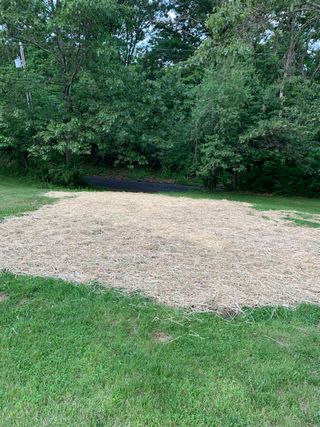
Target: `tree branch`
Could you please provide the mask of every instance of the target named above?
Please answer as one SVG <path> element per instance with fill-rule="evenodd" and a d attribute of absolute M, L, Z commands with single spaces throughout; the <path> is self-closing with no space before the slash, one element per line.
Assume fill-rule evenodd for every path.
<path fill-rule="evenodd" d="M 315 8 L 320 11 L 320 4 L 318 4 L 312 1 L 306 1 L 306 5 L 310 6 L 314 8 Z"/>
<path fill-rule="evenodd" d="M 47 53 L 51 53 L 52 51 L 49 49 L 44 47 L 38 43 L 34 41 L 21 36 L 16 36 L 11 34 L 10 37 L 14 39 L 25 43 L 26 44 L 30 44 L 34 46 Z"/>

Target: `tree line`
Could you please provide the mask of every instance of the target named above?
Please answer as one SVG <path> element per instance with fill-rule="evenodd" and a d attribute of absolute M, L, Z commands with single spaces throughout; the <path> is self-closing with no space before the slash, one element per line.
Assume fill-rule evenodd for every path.
<path fill-rule="evenodd" d="M 221 186 L 229 189 L 317 196 L 320 188 L 320 1 L 302 0 L 107 0 L 0 0 L 0 164 L 23 170 L 28 170 L 54 182 L 70 183 L 79 177 L 82 165 L 115 166 L 132 168 L 145 167 L 187 177 L 200 177 L 211 190 Z M 14 65 L 22 46 L 26 60 L 25 68 L 19 61 Z"/>

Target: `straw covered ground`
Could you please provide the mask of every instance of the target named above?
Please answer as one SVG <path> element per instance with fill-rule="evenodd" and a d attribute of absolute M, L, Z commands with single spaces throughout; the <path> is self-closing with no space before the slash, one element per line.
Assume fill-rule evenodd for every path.
<path fill-rule="evenodd" d="M 190 307 L 197 310 L 214 310 L 237 309 L 243 306 L 288 305 L 304 302 L 320 304 L 320 229 L 298 227 L 284 220 L 282 212 L 262 212 L 252 209 L 249 204 L 220 200 L 178 198 L 161 195 L 107 192 L 51 193 L 50 197 L 60 197 L 56 204 L 44 206 L 38 210 L 20 217 L 11 217 L 0 223 L 0 270 L 5 269 L 15 273 L 54 277 L 84 283 L 97 281 L 106 286 L 120 288 L 130 292 L 140 291 L 160 302 L 175 306 Z"/>

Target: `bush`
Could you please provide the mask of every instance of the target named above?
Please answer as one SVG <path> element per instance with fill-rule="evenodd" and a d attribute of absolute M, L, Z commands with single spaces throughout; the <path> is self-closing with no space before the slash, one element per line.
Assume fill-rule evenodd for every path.
<path fill-rule="evenodd" d="M 241 190 L 246 190 L 264 193 L 273 193 L 291 196 L 293 195 L 309 197 L 319 197 L 320 191 L 320 176 L 307 174 L 305 173 L 299 168 L 295 166 L 289 166 L 277 164 L 266 164 L 254 167 L 242 175 L 241 182 Z"/>

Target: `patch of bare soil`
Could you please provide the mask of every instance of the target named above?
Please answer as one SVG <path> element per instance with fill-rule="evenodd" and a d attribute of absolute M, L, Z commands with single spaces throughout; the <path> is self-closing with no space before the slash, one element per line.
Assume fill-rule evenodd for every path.
<path fill-rule="evenodd" d="M 283 213 L 272 213 L 272 221 L 265 218 L 266 213 L 254 210 L 247 204 L 227 201 L 199 200 L 158 195 L 108 192 L 63 193 L 64 199 L 21 217 L 9 218 L 0 223 L 0 269 L 6 269 L 15 273 L 54 277 L 82 283 L 98 281 L 107 286 L 121 288 L 130 292 L 140 290 L 159 302 L 201 310 L 236 310 L 241 306 L 290 305 L 302 302 L 320 303 L 320 230 L 304 227 L 298 227 L 282 219 Z M 51 196 L 59 197 L 59 193 L 54 192 Z"/>
<path fill-rule="evenodd" d="M 0 293 L 0 303 L 5 301 L 6 299 L 7 301 L 7 295 L 4 293 Z"/>
<path fill-rule="evenodd" d="M 154 336 L 155 341 L 164 344 L 170 342 L 173 338 L 172 336 L 164 332 L 160 331 L 159 331 L 155 333 Z"/>

